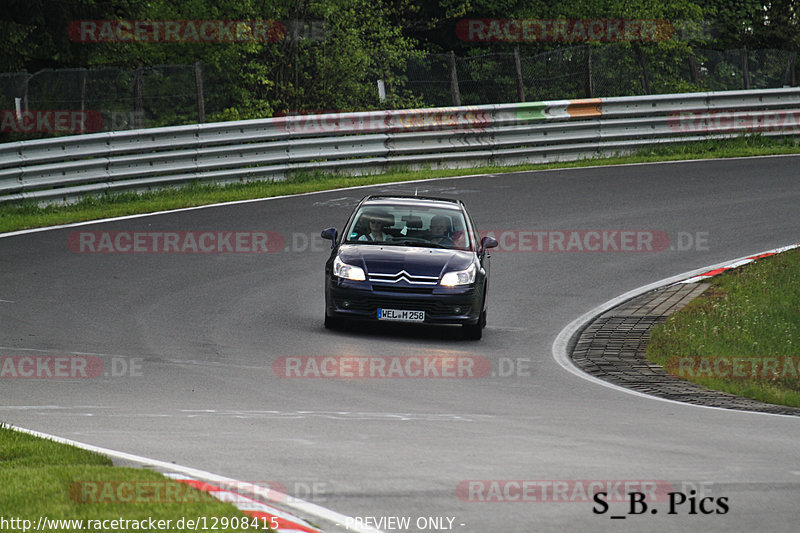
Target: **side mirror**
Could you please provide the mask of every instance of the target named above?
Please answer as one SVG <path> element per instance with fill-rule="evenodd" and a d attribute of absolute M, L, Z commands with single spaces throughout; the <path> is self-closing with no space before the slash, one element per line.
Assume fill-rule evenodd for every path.
<path fill-rule="evenodd" d="M 332 227 L 326 229 L 321 232 L 321 237 L 324 239 L 330 240 L 332 241 L 331 245 L 331 249 L 333 249 L 336 243 L 337 238 L 338 234 L 337 229 Z"/>
<path fill-rule="evenodd" d="M 484 253 L 487 249 L 497 247 L 498 243 L 496 239 L 490 236 L 487 236 L 481 239 L 481 253 Z"/>

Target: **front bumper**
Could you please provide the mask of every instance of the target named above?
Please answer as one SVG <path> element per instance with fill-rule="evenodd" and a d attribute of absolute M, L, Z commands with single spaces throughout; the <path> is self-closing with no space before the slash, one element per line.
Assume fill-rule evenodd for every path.
<path fill-rule="evenodd" d="M 406 285 L 387 285 L 368 282 L 355 282 L 338 278 L 327 278 L 326 283 L 326 305 L 328 316 L 345 318 L 377 321 L 377 310 L 381 308 L 425 311 L 424 323 L 435 324 L 474 324 L 478 322 L 483 306 L 483 283 L 478 283 L 465 287 L 448 288 L 439 286 L 432 288 L 423 288 Z"/>

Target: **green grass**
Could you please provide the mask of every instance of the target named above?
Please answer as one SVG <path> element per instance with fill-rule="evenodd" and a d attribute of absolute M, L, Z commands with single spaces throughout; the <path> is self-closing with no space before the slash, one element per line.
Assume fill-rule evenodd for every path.
<path fill-rule="evenodd" d="M 173 527 L 182 518 L 206 517 L 210 526 L 212 517 L 236 521 L 245 516 L 231 504 L 225 504 L 180 482 L 169 480 L 157 472 L 144 469 L 113 467 L 109 458 L 98 454 L 12 430 L 0 423 L 0 518 L 30 520 L 35 529 L 41 516 L 54 520 L 113 520 L 118 519 L 143 520 L 151 517 L 155 520 L 171 520 L 172 527 L 165 531 L 191 530 Z M 85 523 L 84 528 L 66 527 L 45 529 L 52 531 L 112 530 L 108 528 L 87 528 Z M 225 531 L 248 531 L 247 528 L 226 528 Z M 22 529 L 11 524 L 9 528 L 0 527 L 0 530 Z"/>
<path fill-rule="evenodd" d="M 668 371 L 710 388 L 720 390 L 770 403 L 800 407 L 800 321 L 800 250 L 794 250 L 762 259 L 714 278 L 711 289 L 669 318 L 666 323 L 653 329 L 647 349 L 647 358 L 654 362 L 666 366 Z"/>
<path fill-rule="evenodd" d="M 302 172 L 283 182 L 262 181 L 221 186 L 194 183 L 185 187 L 166 189 L 142 194 L 126 193 L 91 197 L 70 205 L 53 205 L 42 207 L 32 202 L 0 204 L 0 233 L 30 228 L 203 205 L 231 201 L 278 196 L 356 186 L 475 174 L 514 172 L 519 171 L 652 162 L 660 161 L 800 153 L 800 137 L 768 137 L 754 135 L 720 140 L 711 140 L 643 149 L 632 155 L 536 165 L 494 166 L 460 169 L 428 170 L 411 171 L 400 169 L 383 174 L 355 177 L 317 172 Z"/>

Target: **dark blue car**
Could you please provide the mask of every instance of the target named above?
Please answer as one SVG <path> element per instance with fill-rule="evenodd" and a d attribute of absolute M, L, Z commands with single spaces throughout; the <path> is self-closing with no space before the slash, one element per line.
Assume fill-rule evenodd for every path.
<path fill-rule="evenodd" d="M 497 241 L 491 237 L 481 239 L 463 203 L 458 200 L 440 198 L 393 196 L 367 196 L 356 206 L 341 234 L 333 227 L 322 231 L 322 237 L 332 241 L 332 253 L 326 264 L 325 299 L 325 327 L 337 327 L 344 319 L 354 319 L 429 324 L 461 324 L 466 338 L 480 339 L 486 322 L 487 295 L 489 275 L 489 248 L 497 246 Z"/>

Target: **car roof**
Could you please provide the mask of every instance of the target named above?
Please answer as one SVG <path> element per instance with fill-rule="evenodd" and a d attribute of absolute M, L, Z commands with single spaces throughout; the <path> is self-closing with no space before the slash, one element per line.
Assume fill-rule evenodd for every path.
<path fill-rule="evenodd" d="M 459 200 L 448 198 L 421 196 L 391 195 L 372 195 L 365 197 L 362 201 L 362 205 L 391 205 L 414 206 L 434 206 L 452 209 L 462 209 L 463 203 Z"/>

